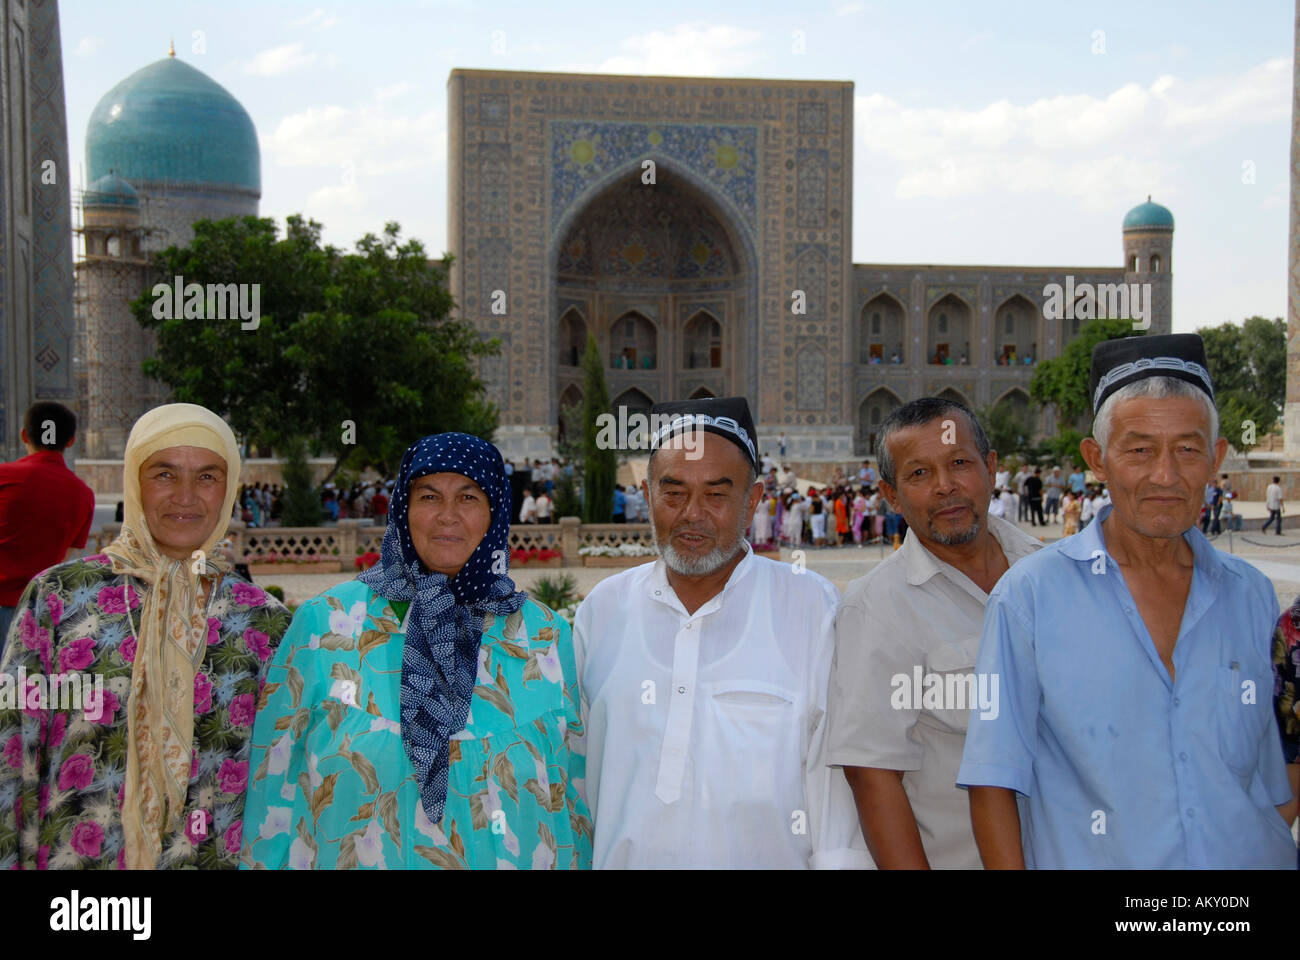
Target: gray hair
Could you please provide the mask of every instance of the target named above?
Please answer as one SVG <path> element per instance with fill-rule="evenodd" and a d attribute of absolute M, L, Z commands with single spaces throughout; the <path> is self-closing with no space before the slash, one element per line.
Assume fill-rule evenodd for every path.
<path fill-rule="evenodd" d="M 936 397 L 924 397 L 909 402 L 891 413 L 878 428 L 874 452 L 880 467 L 880 478 L 895 487 L 895 465 L 887 443 L 894 432 L 906 428 L 925 425 L 946 414 L 956 412 L 964 416 L 969 423 L 981 459 L 986 460 L 991 448 L 987 435 L 972 411 L 963 404 L 954 400 Z"/>
<path fill-rule="evenodd" d="M 1184 380 L 1174 377 L 1156 376 L 1142 379 L 1126 385 L 1113 393 L 1104 401 L 1095 416 L 1092 430 L 1094 438 L 1104 452 L 1113 427 L 1114 410 L 1120 402 L 1142 397 L 1158 398 L 1175 397 L 1188 397 L 1198 399 L 1205 413 L 1209 428 L 1209 442 L 1212 447 L 1217 441 L 1219 434 L 1219 414 L 1213 401 L 1203 390 Z"/>

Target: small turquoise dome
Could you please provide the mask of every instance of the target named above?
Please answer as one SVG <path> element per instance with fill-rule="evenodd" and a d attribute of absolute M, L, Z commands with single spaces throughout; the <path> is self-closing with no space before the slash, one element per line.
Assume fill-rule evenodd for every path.
<path fill-rule="evenodd" d="M 260 152 L 254 124 L 240 103 L 225 89 L 202 72 L 171 56 L 142 68 L 117 84 L 100 99 L 89 120 L 86 138 L 87 175 L 93 182 L 111 173 L 132 182 L 167 181 L 243 188 L 260 195 Z"/>
<path fill-rule="evenodd" d="M 138 193 L 129 183 L 110 172 L 94 181 L 85 192 L 82 205 L 89 207 L 95 206 L 104 207 L 139 207 Z"/>
<path fill-rule="evenodd" d="M 1127 213 L 1123 221 L 1123 230 L 1174 230 L 1174 219 L 1170 210 L 1159 204 L 1152 202 L 1149 195 L 1147 202 L 1136 206 Z"/>

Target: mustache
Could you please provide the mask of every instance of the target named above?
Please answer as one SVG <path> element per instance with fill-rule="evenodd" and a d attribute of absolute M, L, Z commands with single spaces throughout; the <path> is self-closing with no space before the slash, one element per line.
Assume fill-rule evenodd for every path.
<path fill-rule="evenodd" d="M 670 537 L 674 537 L 684 533 L 692 533 L 714 538 L 718 537 L 718 531 L 714 528 L 704 526 L 689 524 L 682 524 L 672 528 L 669 535 Z"/>
<path fill-rule="evenodd" d="M 963 498 L 956 498 L 945 502 L 931 509 L 928 516 L 932 520 L 940 512 L 956 507 L 965 507 L 974 511 L 974 504 L 971 500 Z"/>

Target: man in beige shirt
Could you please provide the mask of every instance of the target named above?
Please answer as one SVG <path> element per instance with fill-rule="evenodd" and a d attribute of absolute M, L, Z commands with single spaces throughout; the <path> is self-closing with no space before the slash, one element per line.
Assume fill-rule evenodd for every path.
<path fill-rule="evenodd" d="M 1040 547 L 1040 542 L 988 512 L 998 457 L 971 411 L 957 402 L 923 397 L 903 406 L 880 425 L 876 450 L 883 494 L 909 525 L 903 546 L 868 574 L 849 584 L 837 616 L 835 661 L 832 669 L 828 710 L 829 764 L 843 767 L 854 794 L 864 837 L 877 866 L 884 868 L 980 868 L 981 861 L 972 830 L 966 793 L 955 786 L 970 713 L 997 711 L 999 680 L 973 674 L 988 595 L 1009 566 Z"/>

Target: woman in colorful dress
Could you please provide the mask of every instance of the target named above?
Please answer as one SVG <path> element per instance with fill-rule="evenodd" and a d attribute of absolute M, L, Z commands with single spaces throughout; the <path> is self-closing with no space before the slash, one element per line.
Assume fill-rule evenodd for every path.
<path fill-rule="evenodd" d="M 593 826 L 581 791 L 585 774 L 584 734 L 570 626 L 551 610 L 519 593 L 509 575 L 510 485 L 496 447 L 466 434 L 446 433 L 420 439 L 404 453 L 378 563 L 355 580 L 337 586 L 301 606 L 271 668 L 255 725 L 243 862 L 248 868 L 590 868 Z"/>
<path fill-rule="evenodd" d="M 862 529 L 863 523 L 866 518 L 867 500 L 863 492 L 862 488 L 858 488 L 853 501 L 852 520 L 852 530 L 854 542 L 858 547 L 862 547 Z"/>
<path fill-rule="evenodd" d="M 1292 800 L 1282 811 L 1292 826 L 1300 808 L 1300 597 L 1289 608 L 1281 614 L 1274 637 L 1272 654 L 1275 676 L 1274 704 L 1288 776 L 1292 790 Z M 1300 851 L 1296 862 L 1300 868 Z"/>
<path fill-rule="evenodd" d="M 1069 536 L 1078 532 L 1082 505 L 1080 499 L 1071 492 L 1067 490 L 1062 501 L 1063 529 L 1063 536 Z"/>
<path fill-rule="evenodd" d="M 835 545 L 842 545 L 846 543 L 850 532 L 848 515 L 849 505 L 849 498 L 847 490 L 841 490 L 836 495 L 834 501 L 834 510 L 836 529 Z"/>
<path fill-rule="evenodd" d="M 204 407 L 173 403 L 147 412 L 132 428 L 124 455 L 124 521 L 121 532 L 102 554 L 55 566 L 31 580 L 20 602 L 1 669 L 10 675 L 26 670 L 26 694 L 17 708 L 0 710 L 4 760 L 0 762 L 0 869 L 132 868 L 236 868 L 241 847 L 244 795 L 248 777 L 248 748 L 262 673 L 291 618 L 281 604 L 232 572 L 221 546 L 236 495 L 241 460 L 231 428 Z M 57 673 L 76 677 L 71 696 L 51 695 L 44 681 Z"/>
<path fill-rule="evenodd" d="M 770 497 L 764 495 L 759 501 L 752 520 L 751 531 L 751 541 L 755 547 L 761 548 L 767 545 L 771 538 L 771 528 Z"/>

